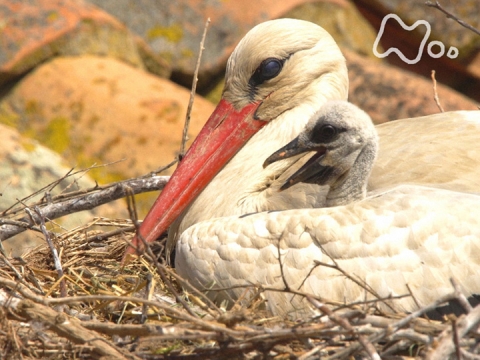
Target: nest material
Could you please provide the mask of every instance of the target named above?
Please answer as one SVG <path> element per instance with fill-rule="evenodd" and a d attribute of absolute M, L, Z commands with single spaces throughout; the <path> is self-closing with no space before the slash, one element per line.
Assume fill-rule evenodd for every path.
<path fill-rule="evenodd" d="M 428 309 L 412 314 L 381 314 L 373 306 L 343 306 L 341 310 L 336 311 L 312 297 L 308 297 L 321 315 L 301 322 L 294 322 L 269 316 L 262 308 L 261 288 L 246 288 L 246 296 L 253 295 L 248 307 L 237 305 L 227 311 L 220 309 L 201 294 L 188 286 L 173 270 L 158 262 L 141 257 L 122 268 L 121 261 L 127 242 L 133 233 L 122 233 L 98 240 L 103 231 L 93 229 L 103 226 L 132 230 L 132 222 L 96 219 L 85 226 L 63 234 L 53 239 L 63 270 L 63 276 L 59 278 L 50 248 L 46 245 L 36 248 L 19 259 L 0 258 L 0 301 L 3 306 L 0 313 L 0 353 L 11 359 L 102 358 L 131 359 L 295 359 L 347 359 L 351 358 L 396 359 L 419 358 L 444 359 L 451 355 L 479 359 L 477 324 L 480 320 L 480 308 L 471 309 L 467 315 L 438 322 L 418 317 Z M 449 297 L 464 300 L 456 290 Z M 183 291 L 181 284 L 190 291 Z"/>

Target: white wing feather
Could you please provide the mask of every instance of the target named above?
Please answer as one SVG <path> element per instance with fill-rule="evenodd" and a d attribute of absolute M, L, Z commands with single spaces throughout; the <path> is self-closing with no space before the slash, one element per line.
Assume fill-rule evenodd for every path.
<path fill-rule="evenodd" d="M 409 297 L 388 301 L 388 305 L 399 311 L 414 311 L 417 307 L 416 303 L 424 305 L 451 291 L 450 278 L 455 278 L 467 295 L 480 293 L 480 203 L 480 196 L 417 186 L 403 185 L 386 192 L 346 206 L 318 209 L 301 209 L 219 218 L 194 224 L 182 234 L 177 245 L 176 267 L 178 272 L 199 288 L 228 288 L 238 285 L 259 285 L 277 289 L 285 289 L 280 267 L 282 263 L 285 280 L 290 288 L 322 297 L 327 302 L 346 303 L 391 296 L 408 295 L 410 288 L 415 298 Z M 267 291 L 265 295 L 269 309 L 275 314 L 302 313 L 310 311 L 304 299 L 281 292 Z M 233 288 L 220 293 L 210 292 L 217 299 L 238 299 L 245 289 Z M 352 280 L 348 276 L 363 281 L 372 289 L 372 294 Z M 338 266 L 347 276 L 335 268 L 318 265 L 318 262 Z M 387 311 L 387 305 L 380 305 Z"/>

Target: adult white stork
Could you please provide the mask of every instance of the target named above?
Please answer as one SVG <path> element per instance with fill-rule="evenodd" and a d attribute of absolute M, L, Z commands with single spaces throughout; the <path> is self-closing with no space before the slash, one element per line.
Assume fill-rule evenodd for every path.
<path fill-rule="evenodd" d="M 229 59 L 223 98 L 166 186 L 140 228 L 140 234 L 148 242 L 152 242 L 170 226 L 169 243 L 177 246 L 176 268 L 178 272 L 200 288 L 253 284 L 279 288 L 285 288 L 284 279 L 291 289 L 307 290 L 332 302 L 355 301 L 372 295 L 385 296 L 406 293 L 406 282 L 413 290 L 417 303 L 410 298 L 390 302 L 395 309 L 410 311 L 450 289 L 449 277 L 455 275 L 471 284 L 464 289 L 469 295 L 480 291 L 480 284 L 471 275 L 472 268 L 478 265 L 479 232 L 464 224 L 476 224 L 480 202 L 477 196 L 416 187 L 402 187 L 392 192 L 348 205 L 323 209 L 311 209 L 340 203 L 338 199 L 330 203 L 328 196 L 330 186 L 317 183 L 300 182 L 282 191 L 278 188 L 307 161 L 309 156 L 290 157 L 263 167 L 266 158 L 298 135 L 308 122 L 328 100 L 347 98 L 348 82 L 345 61 L 333 39 L 320 27 L 305 21 L 282 19 L 259 24 L 244 37 Z M 411 143 L 410 131 L 420 139 L 425 132 L 422 123 L 415 125 L 408 121 L 382 127 L 390 134 L 389 143 L 405 144 L 406 149 L 379 156 L 380 169 L 372 178 L 383 185 L 396 184 L 397 178 L 382 183 L 383 174 L 389 171 L 389 161 L 408 170 L 421 168 L 421 172 L 410 176 L 400 173 L 397 177 L 420 183 L 436 183 L 426 173 L 449 174 L 438 180 L 446 187 L 461 183 L 464 191 L 480 191 L 478 182 L 454 169 L 473 168 L 472 173 L 480 174 L 480 152 L 467 146 L 475 144 L 480 126 L 478 122 L 469 120 L 470 112 L 439 119 L 441 129 L 449 129 L 445 143 L 433 148 L 441 154 L 433 156 L 426 150 L 405 161 L 402 157 L 416 152 L 406 150 L 419 144 Z M 308 309 L 300 297 L 267 290 L 268 307 L 275 313 L 282 314 L 296 312 L 301 315 Z M 316 261 L 332 264 L 332 258 L 342 262 L 342 268 L 357 274 L 375 273 L 373 277 L 363 278 L 372 289 L 372 294 L 367 292 L 334 269 L 312 270 Z M 241 291 L 237 288 L 221 292 L 220 298 L 236 299 Z M 404 123 L 407 134 L 389 127 Z M 324 253 L 322 243 L 326 238 L 330 248 Z M 426 164 L 414 164 L 419 159 L 428 160 Z M 464 139 L 454 142 L 452 138 L 464 135 Z M 427 261 L 424 266 L 418 262 L 419 257 Z M 440 227 L 447 237 L 438 236 Z M 466 157 L 460 149 L 471 151 Z M 133 244 L 142 247 L 136 237 Z M 451 244 L 451 238 L 459 238 Z"/>

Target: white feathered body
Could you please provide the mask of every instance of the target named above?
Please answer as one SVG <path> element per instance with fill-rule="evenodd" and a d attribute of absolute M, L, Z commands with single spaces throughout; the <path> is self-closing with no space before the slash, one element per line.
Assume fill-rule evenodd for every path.
<path fill-rule="evenodd" d="M 241 285 L 259 285 L 280 290 L 285 289 L 284 279 L 290 289 L 316 295 L 331 303 L 340 304 L 405 295 L 407 297 L 376 303 L 382 310 L 412 311 L 418 308 L 417 303 L 425 305 L 452 291 L 449 278 L 455 279 L 467 296 L 480 291 L 480 196 L 406 185 L 346 206 L 317 209 L 302 209 L 256 213 L 249 215 L 218 218 L 193 225 L 181 235 L 177 248 L 177 271 L 201 289 L 216 288 L 230 288 L 223 292 L 209 291 L 210 296 L 218 301 L 222 299 L 237 300 L 246 289 L 242 287 L 231 288 Z M 276 315 L 303 316 L 311 311 L 304 298 L 283 292 L 266 291 L 267 306 Z M 366 287 L 350 279 L 345 274 L 353 277 Z M 339 268 L 327 267 L 318 263 L 333 265 Z"/>

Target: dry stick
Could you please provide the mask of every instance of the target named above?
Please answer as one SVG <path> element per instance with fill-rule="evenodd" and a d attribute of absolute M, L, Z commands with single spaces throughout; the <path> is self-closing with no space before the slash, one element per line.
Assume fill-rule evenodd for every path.
<path fill-rule="evenodd" d="M 127 187 L 132 189 L 133 194 L 138 194 L 146 192 L 159 190 L 163 189 L 169 178 L 168 176 L 155 176 L 153 177 L 132 179 L 115 183 L 103 189 L 67 200 L 52 203 L 41 208 L 40 213 L 43 217 L 51 220 L 80 211 L 89 210 L 112 201 L 125 197 Z M 27 217 L 23 217 L 17 220 L 19 223 L 15 225 L 6 223 L 5 221 L 0 221 L 0 241 L 5 240 L 30 228 L 41 221 L 39 215 L 32 214 L 33 218 Z M 25 223 L 25 226 L 20 226 L 21 223 Z"/>
<path fill-rule="evenodd" d="M 466 313 L 470 313 L 473 309 L 473 308 L 466 297 L 461 291 L 461 289 L 459 285 L 456 281 L 455 279 L 451 278 L 450 281 L 455 291 L 457 298 L 458 301 L 465 311 Z"/>
<path fill-rule="evenodd" d="M 200 44 L 199 54 L 198 56 L 193 79 L 189 102 L 187 109 L 186 117 L 184 126 L 182 139 L 179 157 L 180 161 L 182 159 L 185 153 L 185 149 L 188 135 L 188 131 L 194 99 L 196 91 L 196 88 L 198 80 L 198 74 L 202 55 L 204 48 L 204 44 L 207 31 L 210 22 L 210 18 L 208 18 L 204 26 L 204 30 Z"/>
<path fill-rule="evenodd" d="M 190 284 L 187 280 L 183 278 L 174 271 L 170 270 L 167 267 L 166 270 L 169 274 L 171 276 L 175 278 L 177 282 L 181 284 L 182 288 L 187 288 L 188 291 L 197 295 L 202 298 L 209 307 L 205 307 L 200 305 L 201 308 L 206 311 L 213 309 L 221 315 L 223 313 L 206 294 L 197 289 L 196 287 Z"/>
<path fill-rule="evenodd" d="M 322 266 L 334 269 L 338 271 L 348 279 L 349 279 L 368 292 L 378 299 L 382 299 L 381 298 L 378 293 L 375 292 L 373 288 L 372 288 L 364 281 L 360 279 L 356 279 L 341 268 L 333 257 L 325 250 L 323 246 L 320 246 L 321 251 L 327 256 L 328 256 L 333 263 L 333 265 L 329 264 L 316 260 L 314 260 L 314 265 L 312 268 L 303 280 L 299 288 L 301 288 L 307 279 L 318 266 Z M 388 303 L 387 306 L 391 307 Z"/>
<path fill-rule="evenodd" d="M 437 91 L 437 87 L 436 84 L 437 84 L 435 76 L 435 70 L 432 70 L 431 73 L 431 77 L 433 82 L 434 98 L 435 101 L 437 105 L 441 112 L 445 112 L 443 108 L 440 103 Z"/>
<path fill-rule="evenodd" d="M 281 257 L 280 243 L 283 236 L 281 236 L 278 241 L 277 248 L 278 259 L 281 275 L 282 280 L 286 291 L 290 291 L 290 286 L 289 286 L 285 276 L 284 271 L 283 265 Z M 298 287 L 301 288 L 301 287 L 302 286 Z"/>
<path fill-rule="evenodd" d="M 465 360 L 480 360 L 480 356 L 475 354 L 473 354 L 463 349 L 461 349 L 462 356 L 463 356 Z"/>
<path fill-rule="evenodd" d="M 393 324 L 386 329 L 381 330 L 375 334 L 368 338 L 370 342 L 375 343 L 385 338 L 388 334 L 393 333 L 399 329 L 404 327 L 413 320 L 435 309 L 441 305 L 450 301 L 457 299 L 456 293 L 452 292 L 441 297 L 432 303 L 412 313 L 398 321 Z M 346 358 L 348 356 L 358 350 L 361 345 L 357 343 L 325 359 L 329 360 Z"/>
<path fill-rule="evenodd" d="M 24 207 L 17 209 L 11 209 L 19 204 L 23 204 L 24 202 L 37 195 L 43 192 L 49 193 L 52 189 L 59 185 L 62 181 L 69 177 L 82 173 L 84 174 L 93 169 L 104 167 L 115 164 L 124 160 L 122 160 L 104 164 L 102 165 L 92 165 L 91 167 L 73 172 L 74 168 L 70 169 L 65 175 L 31 194 L 22 199 L 17 199 L 17 203 L 2 211 L 1 216 L 5 216 L 6 214 L 10 212 L 13 214 L 23 211 Z M 30 205 L 30 207 L 34 207 L 36 205 L 44 204 L 47 202 L 43 199 L 36 203 Z M 53 197 L 50 199 L 53 201 L 65 195 L 66 194 L 61 194 Z M 84 189 L 79 191 L 68 192 L 68 195 L 76 193 L 85 193 Z M 98 188 L 97 184 L 94 189 Z M 76 180 L 74 178 L 74 183 Z"/>
<path fill-rule="evenodd" d="M 137 237 L 142 241 L 144 248 L 150 259 L 154 264 L 162 280 L 165 284 L 169 290 L 174 296 L 177 302 L 180 303 L 189 314 L 194 317 L 198 317 L 179 294 L 175 289 L 165 273 L 164 268 L 158 261 L 156 257 L 151 249 L 150 244 L 147 243 L 144 238 L 139 231 L 139 225 L 137 219 L 137 215 L 135 201 L 132 193 L 127 196 L 127 203 L 130 216 L 136 229 L 135 230 Z M 129 191 L 127 188 L 127 194 Z"/>
<path fill-rule="evenodd" d="M 91 321 L 82 321 L 81 325 L 87 329 L 108 335 L 129 336 L 139 337 L 144 336 L 156 336 L 156 339 L 160 339 L 163 341 L 171 339 L 172 340 L 176 340 L 183 339 L 183 336 L 194 336 L 193 340 L 218 338 L 218 334 L 214 332 L 209 332 L 198 330 L 194 330 L 188 327 L 184 328 L 180 326 L 167 326 L 143 324 L 142 325 L 130 324 L 115 324 L 107 322 Z"/>
<path fill-rule="evenodd" d="M 479 35 L 480 35 L 480 30 L 479 30 L 468 24 L 451 13 L 441 6 L 441 4 L 437 1 L 434 3 L 430 1 L 426 1 L 424 5 L 435 8 L 439 10 L 444 13 L 447 17 L 448 18 L 450 18 L 454 20 L 464 27 L 470 30 Z"/>
<path fill-rule="evenodd" d="M 64 278 L 63 279 L 64 274 L 61 262 L 58 253 L 57 249 L 55 247 L 51 238 L 50 232 L 46 229 L 45 218 L 38 207 L 35 207 L 34 210 L 37 216 L 36 217 L 40 222 L 40 228 L 51 251 L 54 262 L 55 269 L 56 269 L 58 274 L 58 278 L 60 281 L 60 297 L 66 297 L 67 295 L 66 284 Z M 31 214 L 32 219 L 33 218 L 33 214 L 30 209 L 26 208 L 25 211 Z"/>
<path fill-rule="evenodd" d="M 105 301 L 112 302 L 110 301 L 127 302 L 136 302 L 142 304 L 146 304 L 152 307 L 156 307 L 164 311 L 169 317 L 195 324 L 201 328 L 212 331 L 220 331 L 227 335 L 234 337 L 241 337 L 244 332 L 232 330 L 217 324 L 211 321 L 206 321 L 198 317 L 187 314 L 169 305 L 165 305 L 157 301 L 147 300 L 141 298 L 135 297 L 112 295 L 86 295 L 84 296 L 79 296 L 67 298 L 55 298 L 45 299 L 46 303 L 50 305 L 59 304 L 64 304 L 81 303 L 89 301 Z"/>
<path fill-rule="evenodd" d="M 0 278 L 0 283 L 1 287 L 6 287 L 12 289 L 12 292 L 21 294 L 24 298 L 29 299 L 37 303 L 43 304 L 46 305 L 47 301 L 45 297 L 37 295 L 26 286 L 23 285 L 16 281 L 11 280 L 1 277 Z"/>
<path fill-rule="evenodd" d="M 453 318 L 451 322 L 451 329 L 453 336 L 453 340 L 455 348 L 456 358 L 457 360 L 461 360 L 462 358 L 461 352 L 460 349 L 459 339 L 457 325 L 457 320 L 454 315 Z"/>
<path fill-rule="evenodd" d="M 315 260 L 314 259 L 315 266 L 323 266 L 334 269 L 340 272 L 344 276 L 349 279 L 379 300 L 383 299 L 384 301 L 389 299 L 383 298 L 372 288 L 364 281 L 360 279 L 355 278 L 354 275 L 349 274 L 339 266 L 335 259 L 331 256 L 326 251 L 322 246 L 320 246 L 321 250 L 331 259 L 334 265 L 329 264 Z M 392 306 L 385 301 L 384 304 L 393 310 Z M 314 270 L 312 269 L 309 274 Z M 363 302 L 366 303 L 366 301 Z"/>
<path fill-rule="evenodd" d="M 358 334 L 348 320 L 339 316 L 332 311 L 329 307 L 322 303 L 311 297 L 306 298 L 318 309 L 326 315 L 327 315 L 330 320 L 336 323 L 341 326 L 346 330 L 352 334 L 350 335 L 356 336 L 359 342 L 364 348 L 367 353 L 372 360 L 381 360 L 380 356 L 373 345 L 368 339 L 365 335 Z"/>
<path fill-rule="evenodd" d="M 312 359 L 312 356 L 316 354 L 320 351 L 325 348 L 325 345 L 321 345 L 314 347 L 314 348 L 298 357 L 297 360 L 303 360 Z"/>
<path fill-rule="evenodd" d="M 456 349 L 455 339 L 452 335 L 453 329 L 451 327 L 445 329 L 437 339 L 437 347 L 429 350 L 426 355 L 426 360 L 441 360 L 449 357 Z M 462 338 L 471 330 L 479 326 L 480 322 L 480 306 L 476 306 L 469 314 L 460 316 L 456 323 L 458 338 Z"/>
<path fill-rule="evenodd" d="M 145 291 L 147 298 L 147 300 L 151 300 L 151 292 L 154 287 L 153 277 L 151 273 L 147 273 L 146 276 L 146 284 Z M 148 306 L 144 303 L 142 307 L 142 312 L 140 320 L 140 324 L 145 324 L 148 318 Z"/>
<path fill-rule="evenodd" d="M 4 210 L 1 214 L 2 216 L 8 213 L 11 209 L 25 201 L 43 192 L 44 191 L 50 191 L 55 187 L 62 181 L 66 179 L 67 177 L 72 176 L 73 169 L 72 167 L 65 175 L 49 184 L 40 189 L 32 194 L 31 194 L 20 200 L 17 199 L 17 203 L 15 203 L 8 208 Z"/>
<path fill-rule="evenodd" d="M 5 255 L 1 254 L 0 255 L 0 256 L 2 260 L 11 270 L 15 275 L 17 279 L 22 285 L 26 287 L 31 291 L 37 294 L 42 295 L 43 295 L 43 291 L 40 289 L 32 288 L 25 280 L 15 267 L 11 263 Z"/>
<path fill-rule="evenodd" d="M 115 235 L 123 234 L 125 233 L 132 232 L 136 229 L 134 225 L 131 226 L 129 226 L 106 232 L 99 234 L 92 235 L 88 237 L 85 239 L 85 243 L 95 242 L 99 242 L 103 240 L 107 239 Z"/>
<path fill-rule="evenodd" d="M 51 330 L 77 344 L 90 344 L 94 353 L 100 356 L 113 356 L 118 359 L 128 359 L 118 349 L 108 342 L 103 339 L 95 332 L 85 329 L 81 324 L 79 320 L 58 312 L 44 305 L 36 303 L 30 300 L 22 300 L 11 298 L 5 291 L 0 289 L 0 306 L 4 306 L 14 310 L 17 314 L 30 321 L 38 322 L 46 325 Z M 138 358 L 130 354 L 130 358 Z"/>
<path fill-rule="evenodd" d="M 141 178 L 145 178 L 152 177 L 154 173 L 155 174 L 158 174 L 168 169 L 174 165 L 178 162 L 178 159 L 174 159 L 168 164 L 160 167 L 155 170 L 153 170 L 150 174 L 142 176 Z"/>

